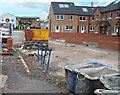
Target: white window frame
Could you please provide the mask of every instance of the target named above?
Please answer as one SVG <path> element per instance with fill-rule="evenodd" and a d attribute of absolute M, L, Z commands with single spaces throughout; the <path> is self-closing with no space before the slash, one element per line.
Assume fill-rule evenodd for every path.
<path fill-rule="evenodd" d="M 105 13 L 103 13 L 102 16 L 102 18 L 100 19 L 105 20 L 104 16 L 105 18 Z"/>
<path fill-rule="evenodd" d="M 86 17 L 84 16 L 81 16 L 79 18 L 80 22 L 81 21 L 86 21 Z M 85 17 L 85 20 L 83 20 L 83 18 Z M 81 17 L 82 19 L 82 20 L 80 20 Z"/>
<path fill-rule="evenodd" d="M 119 31 L 117 26 L 113 26 L 112 30 L 112 34 L 110 35 L 117 35 L 118 34 L 118 30 Z"/>
<path fill-rule="evenodd" d="M 94 15 L 96 16 L 96 20 L 99 20 L 99 14 Z"/>
<path fill-rule="evenodd" d="M 88 12 L 88 9 L 86 8 L 82 8 L 83 12 Z"/>
<path fill-rule="evenodd" d="M 56 20 L 65 20 L 64 19 L 64 15 L 56 15 Z M 63 19 L 62 19 L 62 18 L 63 18 Z"/>
<path fill-rule="evenodd" d="M 74 26 L 70 25 L 66 25 L 65 28 L 65 30 L 72 30 L 74 29 Z M 67 28 L 68 26 L 68 29 Z M 71 29 L 71 27 L 72 27 L 72 28 Z"/>
<path fill-rule="evenodd" d="M 112 13 L 111 11 L 108 15 L 108 19 L 112 19 Z"/>
<path fill-rule="evenodd" d="M 70 20 L 74 20 L 74 16 L 73 15 L 69 15 L 68 18 Z"/>
<path fill-rule="evenodd" d="M 61 26 L 57 25 L 55 27 L 55 32 L 60 32 L 60 27 Z M 58 30 L 57 28 L 58 26 Z M 57 30 L 59 31 L 56 31 Z"/>
<path fill-rule="evenodd" d="M 116 18 L 120 18 L 120 11 L 117 11 L 116 14 Z"/>
<path fill-rule="evenodd" d="M 81 32 L 81 33 L 85 33 L 86 29 L 86 26 L 81 26 L 81 30 L 80 28 Z"/>
<path fill-rule="evenodd" d="M 69 4 L 59 4 L 59 8 L 69 8 Z"/>
<path fill-rule="evenodd" d="M 99 28 L 97 25 L 95 28 L 95 33 L 98 34 Z"/>
<path fill-rule="evenodd" d="M 94 16 L 93 15 L 91 18 L 91 21 L 95 21 L 93 20 Z"/>
<path fill-rule="evenodd" d="M 94 31 L 94 27 L 92 26 L 90 26 L 90 31 Z"/>

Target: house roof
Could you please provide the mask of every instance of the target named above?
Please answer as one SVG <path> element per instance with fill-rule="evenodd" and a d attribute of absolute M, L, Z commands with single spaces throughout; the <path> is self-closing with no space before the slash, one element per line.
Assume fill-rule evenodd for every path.
<path fill-rule="evenodd" d="M 75 14 L 80 15 L 93 15 L 96 8 L 96 7 L 82 6 L 75 6 L 74 3 L 70 2 L 52 2 L 52 4 L 51 2 L 54 14 L 68 14 L 77 15 Z M 67 7 L 62 7 L 61 9 L 60 5 L 66 5 L 70 6 L 66 8 Z"/>
<path fill-rule="evenodd" d="M 78 12 L 77 13 L 77 9 L 74 4 L 75 3 L 70 2 L 51 2 L 54 14 L 77 14 Z M 65 6 L 63 5 L 68 5 L 68 7 L 64 7 Z M 63 6 L 63 7 L 59 7 L 62 6 Z"/>
<path fill-rule="evenodd" d="M 100 21 L 97 23 L 101 26 L 111 26 L 109 22 L 110 21 L 103 20 L 101 21 Z"/>
<path fill-rule="evenodd" d="M 56 14 L 62 14 L 66 15 L 64 14 L 75 15 L 94 15 L 95 10 L 98 8 L 100 12 L 104 12 L 116 10 L 120 10 L 120 0 L 115 0 L 115 1 L 106 6 L 99 6 L 95 7 L 87 6 L 75 6 L 73 2 L 51 2 L 52 7 L 53 9 L 53 13 Z"/>
<path fill-rule="evenodd" d="M 100 12 L 103 12 L 106 7 L 104 6 L 100 6 L 96 7 L 98 8 Z"/>
<path fill-rule="evenodd" d="M 9 15 L 10 15 L 15 17 L 17 17 L 12 14 L 8 13 L 4 14 L 0 16 Z"/>
<path fill-rule="evenodd" d="M 78 13 L 78 15 L 94 15 L 94 14 L 96 7 L 92 7 L 84 6 L 76 6 Z"/>
<path fill-rule="evenodd" d="M 111 3 L 104 8 L 103 12 L 113 11 L 116 10 L 120 10 L 120 0 L 115 0 L 115 1 Z"/>
<path fill-rule="evenodd" d="M 119 19 L 116 24 L 116 25 L 120 25 L 120 19 Z"/>

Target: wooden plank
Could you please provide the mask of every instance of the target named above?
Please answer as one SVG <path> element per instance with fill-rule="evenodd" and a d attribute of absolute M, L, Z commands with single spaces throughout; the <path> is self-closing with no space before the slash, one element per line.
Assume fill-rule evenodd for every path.
<path fill-rule="evenodd" d="M 1 55 L 13 55 L 13 53 L 11 52 L 0 52 Z"/>
<path fill-rule="evenodd" d="M 4 88 L 6 81 L 8 77 L 5 75 L 0 75 L 0 89 L 3 88 Z"/>

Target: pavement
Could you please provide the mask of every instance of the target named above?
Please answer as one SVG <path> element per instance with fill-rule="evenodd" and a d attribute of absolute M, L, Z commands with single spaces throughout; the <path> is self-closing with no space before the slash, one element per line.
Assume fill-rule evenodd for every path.
<path fill-rule="evenodd" d="M 2 72 L 2 64 L 3 58 L 2 60 L 2 55 L 0 54 L 0 94 L 1 94 L 5 85 L 7 79 L 7 75 L 3 75 Z M 2 52 L 1 44 L 0 45 L 0 53 Z M 1 38 L 0 41 L 1 42 Z"/>

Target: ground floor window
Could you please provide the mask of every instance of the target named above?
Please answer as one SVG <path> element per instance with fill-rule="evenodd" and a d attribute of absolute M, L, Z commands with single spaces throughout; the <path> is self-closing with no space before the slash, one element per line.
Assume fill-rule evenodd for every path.
<path fill-rule="evenodd" d="M 119 34 L 119 30 L 117 26 L 114 26 L 112 29 L 112 35 L 116 35 Z"/>
<path fill-rule="evenodd" d="M 73 26 L 65 26 L 65 30 L 73 30 Z"/>
<path fill-rule="evenodd" d="M 90 31 L 94 31 L 94 27 L 92 25 L 90 28 Z"/>

